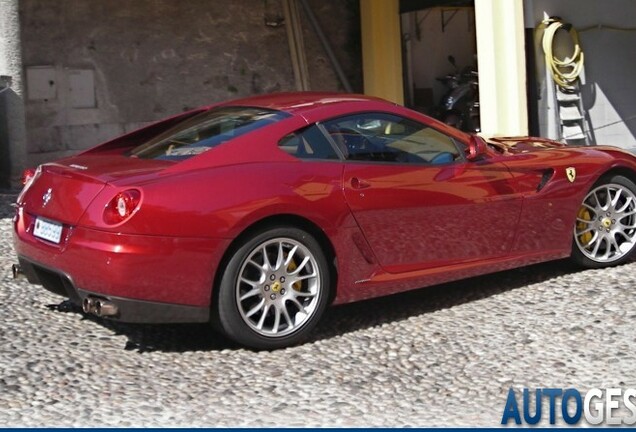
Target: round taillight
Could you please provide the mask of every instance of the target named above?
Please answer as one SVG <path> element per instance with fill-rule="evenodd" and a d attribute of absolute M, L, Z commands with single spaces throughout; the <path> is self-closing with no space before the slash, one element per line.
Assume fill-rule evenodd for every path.
<path fill-rule="evenodd" d="M 17 203 L 23 203 L 23 199 L 27 191 L 31 186 L 37 179 L 41 174 L 41 166 L 39 166 L 35 169 L 31 168 L 24 170 L 22 175 L 21 180 L 23 187 L 17 199 Z"/>
<path fill-rule="evenodd" d="M 123 196 L 119 196 L 116 203 L 117 207 L 117 211 L 119 215 L 121 218 L 125 218 L 131 211 L 128 205 L 129 200 L 128 200 Z"/>
<path fill-rule="evenodd" d="M 36 173 L 36 169 L 32 168 L 28 168 L 23 171 L 22 175 L 21 180 L 22 185 L 25 186 L 32 181 L 35 177 Z"/>
<path fill-rule="evenodd" d="M 108 203 L 104 211 L 104 220 L 107 224 L 114 225 L 123 222 L 132 216 L 136 212 L 139 207 L 141 196 L 140 190 L 130 189 L 117 193 Z"/>

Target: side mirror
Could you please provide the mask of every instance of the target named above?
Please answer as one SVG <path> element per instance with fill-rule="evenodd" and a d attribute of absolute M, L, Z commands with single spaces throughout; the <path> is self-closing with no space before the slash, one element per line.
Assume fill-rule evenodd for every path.
<path fill-rule="evenodd" d="M 466 159 L 470 161 L 474 161 L 486 153 L 487 145 L 483 139 L 476 134 L 471 135 L 466 153 Z"/>

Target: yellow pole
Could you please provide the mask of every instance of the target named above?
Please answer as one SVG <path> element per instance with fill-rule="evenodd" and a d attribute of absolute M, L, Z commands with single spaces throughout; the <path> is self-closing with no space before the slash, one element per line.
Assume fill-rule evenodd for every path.
<path fill-rule="evenodd" d="M 360 0 L 361 22 L 364 89 L 365 94 L 380 97 L 400 104 L 404 103 L 404 95 L 402 73 L 401 37 L 399 7 L 399 0 Z"/>
<path fill-rule="evenodd" d="M 524 33 L 523 8 L 523 0 L 475 0 L 475 9 L 479 81 L 480 108 L 482 133 L 486 135 L 527 135 L 528 129 Z"/>

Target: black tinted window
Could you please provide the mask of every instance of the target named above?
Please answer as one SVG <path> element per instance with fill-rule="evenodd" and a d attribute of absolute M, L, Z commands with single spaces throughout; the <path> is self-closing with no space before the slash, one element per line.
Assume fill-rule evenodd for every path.
<path fill-rule="evenodd" d="M 147 159 L 182 160 L 202 153 L 218 145 L 272 123 L 276 122 L 290 115 L 283 112 L 260 108 L 244 107 L 219 107 L 199 114 L 187 119 L 147 142 L 133 149 L 130 154 L 132 156 Z"/>
<path fill-rule="evenodd" d="M 338 155 L 331 144 L 320 130 L 315 125 L 300 131 L 296 132 L 286 136 L 278 143 L 281 149 L 289 154 L 302 159 L 338 159 Z"/>
<path fill-rule="evenodd" d="M 382 162 L 435 164 L 450 163 L 460 158 L 460 154 L 455 143 L 452 138 L 430 127 L 405 118 L 389 114 L 375 113 L 365 113 L 332 120 L 323 124 L 334 141 L 346 156 L 347 160 L 377 161 Z"/>

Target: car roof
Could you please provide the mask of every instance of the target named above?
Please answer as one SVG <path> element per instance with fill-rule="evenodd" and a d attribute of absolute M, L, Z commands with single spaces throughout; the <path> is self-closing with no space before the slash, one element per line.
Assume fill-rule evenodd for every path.
<path fill-rule="evenodd" d="M 383 99 L 375 97 L 358 94 L 319 92 L 287 92 L 262 95 L 233 100 L 221 105 L 230 106 L 248 106 L 273 109 L 287 112 L 297 114 L 317 108 L 329 105 L 352 103 L 358 103 L 379 102 L 390 103 Z"/>

